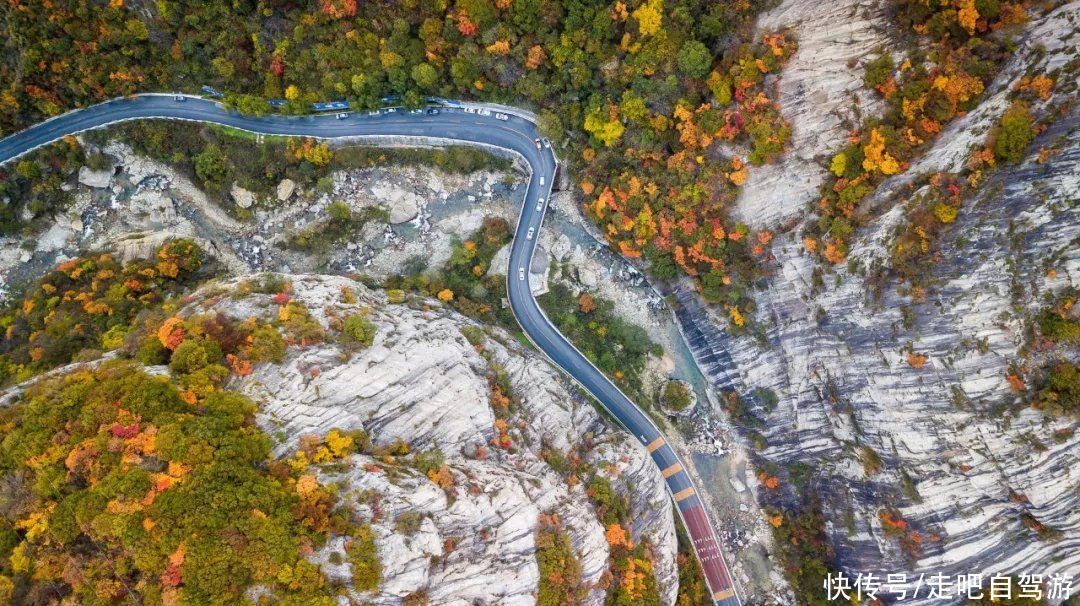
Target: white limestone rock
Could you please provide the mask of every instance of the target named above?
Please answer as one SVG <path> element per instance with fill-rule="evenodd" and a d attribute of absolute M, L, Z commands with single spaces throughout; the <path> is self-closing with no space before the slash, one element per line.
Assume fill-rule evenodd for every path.
<path fill-rule="evenodd" d="M 372 194 L 378 202 L 387 207 L 390 212 L 390 224 L 400 224 L 413 220 L 419 213 L 422 200 L 415 192 L 390 183 L 380 182 L 371 187 Z"/>
<path fill-rule="evenodd" d="M 840 281 L 827 274 L 819 289 L 812 288 L 815 264 L 798 240 L 799 227 L 773 241 L 774 274 L 754 297 L 758 307 L 754 316 L 767 333 L 768 343 L 724 333 L 725 319 L 695 308 L 693 320 L 704 335 L 692 347 L 708 361 L 703 369 L 717 389 L 742 393 L 769 387 L 780 399 L 773 411 L 749 402 L 770 445 L 759 454 L 774 462 L 815 464 L 822 476 L 818 482 L 839 562 L 850 571 L 960 574 L 1020 571 L 1041 575 L 1075 571 L 1080 567 L 1080 437 L 1066 431 L 1076 423 L 1027 408 L 995 415 L 998 406 L 1007 409 L 1017 400 L 1006 379 L 1011 364 L 1024 360 L 1025 330 L 1044 296 L 1080 284 L 1080 213 L 1074 201 L 1080 196 L 1080 144 L 1074 136 L 1080 114 L 1073 108 L 1055 117 L 1019 167 L 1000 167 L 965 206 L 941 243 L 943 259 L 932 268 L 935 284 L 930 301 L 915 307 L 915 326 L 905 329 L 900 309 L 912 302 L 888 282 L 880 301 L 870 300 L 865 276 L 839 269 Z M 830 115 L 859 84 L 862 66 L 847 67 L 848 50 L 860 57 L 885 38 L 875 37 L 878 9 L 860 2 L 822 3 L 788 0 L 761 20 L 762 26 L 792 24 L 801 47 L 782 77 L 780 104 L 794 126 L 793 148 L 782 166 L 752 173 L 739 201 L 741 218 L 772 229 L 789 217 L 814 220 L 801 212 L 815 196 L 824 169 L 810 160 L 836 150 L 844 131 Z M 889 260 L 888 243 L 903 214 L 893 196 L 922 173 L 957 169 L 1008 104 L 1005 94 L 1023 74 L 1044 72 L 1075 59 L 1075 41 L 1068 41 L 1080 18 L 1080 3 L 1070 2 L 1034 22 L 1017 41 L 1019 47 L 976 109 L 953 122 L 909 172 L 886 181 L 868 204 L 881 209 L 854 238 L 850 256 L 863 266 Z M 913 557 L 903 553 L 897 541 L 883 538 L 879 511 L 891 503 L 922 536 L 921 551 Z M 857 457 L 861 446 L 871 447 L 884 462 L 880 473 L 867 475 Z M 1060 534 L 1060 540 L 1042 540 L 1023 523 L 1028 515 Z M 930 359 L 921 370 L 908 366 L 901 351 L 907 343 Z M 1075 90 L 1076 72 L 1057 85 L 1060 95 Z M 1043 145 L 1056 149 L 1044 164 L 1032 158 Z M 850 38 L 850 44 L 820 43 L 834 34 Z"/>
<path fill-rule="evenodd" d="M 112 170 L 94 170 L 87 166 L 83 166 L 79 168 L 78 177 L 78 182 L 85 186 L 99 189 L 108 187 L 112 178 Z"/>
<path fill-rule="evenodd" d="M 280 181 L 276 189 L 276 194 L 279 201 L 284 202 L 288 201 L 292 197 L 296 190 L 297 186 L 295 182 L 291 179 L 285 178 Z"/>
<path fill-rule="evenodd" d="M 257 196 L 252 192 L 240 186 L 234 181 L 230 189 L 230 195 L 238 207 L 245 209 L 249 208 L 254 205 Z"/>
<path fill-rule="evenodd" d="M 259 365 L 251 375 L 231 379 L 228 387 L 250 395 L 260 406 L 259 422 L 269 433 L 283 437 L 273 452 L 286 456 L 304 434 L 324 434 L 331 429 L 364 429 L 378 446 L 405 439 L 413 451 L 440 449 L 456 480 L 454 500 L 424 475 L 396 467 L 393 478 L 367 467 L 380 462 L 358 454 L 347 472 L 325 478 L 347 483 L 343 497 L 362 519 L 372 519 L 385 577 L 377 593 L 353 596 L 377 604 L 395 604 L 414 591 L 425 591 L 433 604 L 534 604 L 539 577 L 535 556 L 535 533 L 540 513 L 556 513 L 581 562 L 584 582 L 595 585 L 607 569 L 608 551 L 604 531 L 581 484 L 572 486 L 539 455 L 542 448 L 580 449 L 591 464 L 611 463 L 618 472 L 613 484 L 620 490 L 635 489 L 630 496 L 633 539 L 651 541 L 664 605 L 672 604 L 678 589 L 674 517 L 662 478 L 642 447 L 628 435 L 605 425 L 592 407 L 545 360 L 502 331 L 489 328 L 482 354 L 465 339 L 460 329 L 476 324 L 437 304 L 429 311 L 385 303 L 384 296 L 342 276 L 291 276 L 294 295 L 323 326 L 366 307 L 378 331 L 372 346 L 346 357 L 334 343 L 291 349 L 282 365 Z M 507 419 L 513 451 L 489 444 L 496 435 L 494 412 L 489 403 L 489 375 L 496 367 L 505 372 L 521 403 Z M 236 317 L 276 317 L 277 308 L 266 294 L 237 298 L 196 294 L 184 314 L 215 309 Z M 418 533 L 408 538 L 395 530 L 394 519 L 405 511 L 419 512 L 424 518 Z M 373 517 L 369 502 L 356 496 L 367 491 L 378 492 L 380 515 Z M 329 552 L 342 547 L 333 542 L 313 557 L 316 561 L 329 563 Z M 235 281 L 206 286 L 206 294 L 219 293 Z M 354 290 L 357 304 L 342 302 L 342 288 Z M 592 589 L 588 603 L 603 604 L 603 590 Z M 348 567 L 334 567 L 331 574 L 343 580 L 349 577 Z M 487 448 L 487 457 L 475 457 L 478 445 Z M 445 540 L 453 539 L 453 549 L 445 554 Z"/>

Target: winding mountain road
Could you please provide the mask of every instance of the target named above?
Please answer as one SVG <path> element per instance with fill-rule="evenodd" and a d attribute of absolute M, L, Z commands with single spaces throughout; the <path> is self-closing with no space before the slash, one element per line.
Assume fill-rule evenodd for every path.
<path fill-rule="evenodd" d="M 554 152 L 539 140 L 535 124 L 516 113 L 502 119 L 493 111 L 455 103 L 414 112 L 392 107 L 377 112 L 299 116 L 245 116 L 229 110 L 218 103 L 200 97 L 158 94 L 146 94 L 113 100 L 60 115 L 0 140 L 0 165 L 68 135 L 126 121 L 149 119 L 170 119 L 222 125 L 264 135 L 297 136 L 325 139 L 356 137 L 419 137 L 451 143 L 500 148 L 521 156 L 532 169 L 512 246 L 507 274 L 507 293 L 513 313 L 532 342 L 594 397 L 644 445 L 663 476 L 691 540 L 715 603 L 721 606 L 741 605 L 706 509 L 685 467 L 655 424 L 558 331 L 543 312 L 531 292 L 529 271 L 558 165 Z"/>

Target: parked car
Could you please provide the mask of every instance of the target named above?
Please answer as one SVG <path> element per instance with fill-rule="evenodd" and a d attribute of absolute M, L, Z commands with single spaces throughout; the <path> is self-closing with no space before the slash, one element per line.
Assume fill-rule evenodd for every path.
<path fill-rule="evenodd" d="M 434 115 L 439 114 L 439 109 L 435 108 L 429 108 L 426 113 L 429 115 Z"/>
<path fill-rule="evenodd" d="M 473 114 L 477 113 L 477 112 L 476 108 L 470 107 L 465 107 L 464 110 L 465 113 Z"/>
<path fill-rule="evenodd" d="M 174 97 L 174 101 L 180 102 L 184 102 L 187 98 L 182 95 L 175 95 Z"/>
<path fill-rule="evenodd" d="M 519 278 L 522 282 L 525 278 L 525 272 L 524 268 L 519 268 L 519 273 L 518 271 Z"/>
<path fill-rule="evenodd" d="M 487 109 L 481 108 L 478 112 L 481 116 L 485 116 L 486 117 L 491 116 L 491 111 Z"/>
<path fill-rule="evenodd" d="M 502 113 L 496 113 L 495 116 L 498 120 L 505 121 L 509 119 L 509 115 Z"/>
<path fill-rule="evenodd" d="M 550 143 L 549 139 L 545 138 L 543 138 L 542 141 L 545 148 L 550 148 Z"/>
<path fill-rule="evenodd" d="M 342 112 L 337 114 L 337 119 L 345 119 L 349 116 L 349 112 Z"/>

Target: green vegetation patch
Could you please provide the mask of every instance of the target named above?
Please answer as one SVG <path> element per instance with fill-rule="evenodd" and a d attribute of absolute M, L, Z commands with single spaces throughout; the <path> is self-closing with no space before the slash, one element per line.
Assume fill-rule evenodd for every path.
<path fill-rule="evenodd" d="M 21 381 L 41 372 L 70 362 L 78 356 L 117 347 L 124 339 L 136 317 L 145 310 L 159 306 L 168 298 L 192 286 L 201 275 L 203 257 L 201 249 L 190 240 L 175 240 L 162 245 L 151 259 L 122 264 L 108 254 L 73 259 L 63 263 L 28 289 L 23 299 L 2 312 L 0 320 L 0 385 L 14 381 Z"/>
<path fill-rule="evenodd" d="M 80 604 L 104 604 L 130 600 L 142 603 L 227 604 L 241 602 L 245 591 L 254 584 L 266 584 L 275 594 L 309 603 L 330 603 L 324 578 L 302 555 L 304 546 L 322 541 L 328 526 L 328 498 L 317 486 L 306 493 L 287 469 L 271 466 L 269 438 L 253 423 L 254 404 L 241 394 L 212 392 L 193 407 L 170 378 L 149 376 L 130 362 L 109 362 L 92 371 L 81 371 L 43 381 L 28 389 L 19 403 L 0 411 L 4 430 L 0 448 L 0 472 L 6 489 L 0 519 L 2 572 L 28 604 L 51 595 L 68 594 Z"/>
<path fill-rule="evenodd" d="M 454 242 L 450 259 L 439 269 L 427 269 L 426 262 L 420 261 L 409 275 L 392 276 L 382 283 L 389 293 L 400 291 L 415 291 L 436 298 L 465 315 L 483 323 L 498 325 L 513 331 L 519 330 L 510 308 L 503 305 L 506 290 L 505 275 L 498 273 L 488 275 L 494 255 L 511 241 L 511 227 L 504 219 L 496 217 L 486 217 L 481 227 L 466 240 Z M 405 300 L 401 297 L 394 300 Z"/>
<path fill-rule="evenodd" d="M 389 213 L 381 207 L 368 207 L 358 211 L 354 210 L 344 202 L 334 201 L 327 208 L 327 217 L 310 225 L 299 231 L 288 236 L 282 244 L 284 248 L 317 254 L 324 256 L 335 250 L 339 244 L 358 232 L 369 222 L 386 223 L 389 219 Z"/>
<path fill-rule="evenodd" d="M 693 404 L 694 398 L 693 392 L 690 389 L 684 382 L 675 380 L 669 380 L 665 385 L 662 392 L 662 401 L 664 406 L 670 410 L 678 412 L 684 411 Z"/>
<path fill-rule="evenodd" d="M 1037 321 L 1039 331 L 1043 337 L 1053 342 L 1067 346 L 1080 345 L 1080 322 L 1076 318 L 1074 307 L 1078 294 L 1073 288 L 1055 297 L 1053 302 L 1038 314 Z"/>
<path fill-rule="evenodd" d="M 1058 360 L 1050 363 L 1036 374 L 1035 406 L 1054 414 L 1080 415 L 1080 370 L 1074 362 L 1066 360 Z"/>
<path fill-rule="evenodd" d="M 568 287 L 555 282 L 549 292 L 538 299 L 543 310 L 561 332 L 592 362 L 631 396 L 639 401 L 643 401 L 641 375 L 650 356 L 658 356 L 663 353 L 661 347 L 652 341 L 643 328 L 625 321 L 615 313 L 613 302 L 585 292 L 575 298 Z"/>
<path fill-rule="evenodd" d="M 557 517 L 542 515 L 536 534 L 536 554 L 540 577 L 539 590 L 537 601 L 537 606 L 570 606 L 583 603 L 587 591 L 582 582 L 582 569 L 568 535 L 558 522 Z"/>
<path fill-rule="evenodd" d="M 777 549 L 776 555 L 799 604 L 810 606 L 823 606 L 829 603 L 823 590 L 825 579 L 833 570 L 834 553 L 825 530 L 825 520 L 817 500 L 810 498 L 803 510 L 779 511 L 767 511 L 769 521 L 773 529 L 774 543 Z"/>

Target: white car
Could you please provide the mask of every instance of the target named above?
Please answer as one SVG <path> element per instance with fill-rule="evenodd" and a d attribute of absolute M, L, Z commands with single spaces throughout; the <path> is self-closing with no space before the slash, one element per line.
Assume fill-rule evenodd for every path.
<path fill-rule="evenodd" d="M 464 110 L 465 113 L 474 114 L 478 111 L 475 108 L 471 107 L 465 107 Z"/>
<path fill-rule="evenodd" d="M 544 203 L 545 201 L 543 197 L 539 198 L 537 202 L 536 209 L 538 212 L 543 210 Z"/>
<path fill-rule="evenodd" d="M 533 237 L 535 232 L 535 228 L 531 227 L 528 230 L 528 231 L 526 236 L 527 240 L 531 240 Z"/>
<path fill-rule="evenodd" d="M 542 146 L 541 141 L 539 138 L 534 140 L 535 146 L 538 151 Z"/>
<path fill-rule="evenodd" d="M 496 113 L 495 116 L 498 120 L 505 121 L 509 119 L 509 115 L 502 113 Z"/>
<path fill-rule="evenodd" d="M 337 113 L 337 119 L 345 119 L 349 116 L 348 112 Z"/>
<path fill-rule="evenodd" d="M 518 271 L 519 278 L 522 282 L 525 278 L 525 272 L 524 268 L 519 268 L 519 273 Z"/>
<path fill-rule="evenodd" d="M 547 138 L 543 138 L 542 141 L 545 148 L 550 148 L 550 142 Z"/>
<path fill-rule="evenodd" d="M 541 176 L 539 180 L 539 184 L 540 186 L 544 186 L 545 184 L 545 177 Z"/>
<path fill-rule="evenodd" d="M 174 96 L 174 101 L 181 102 L 183 102 L 187 99 L 183 96 L 181 95 L 178 95 Z"/>
<path fill-rule="evenodd" d="M 392 107 L 391 108 L 387 108 L 383 111 L 386 113 L 396 113 L 397 109 Z"/>
<path fill-rule="evenodd" d="M 491 112 L 490 110 L 481 108 L 478 113 L 482 116 L 486 117 L 491 116 Z"/>

